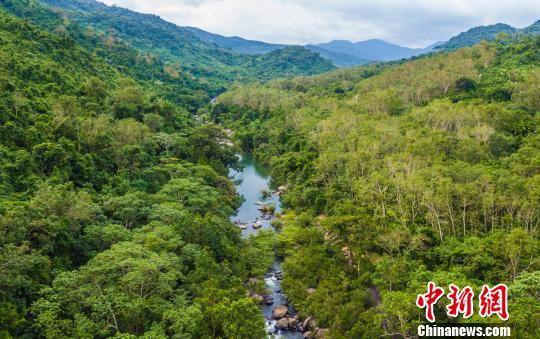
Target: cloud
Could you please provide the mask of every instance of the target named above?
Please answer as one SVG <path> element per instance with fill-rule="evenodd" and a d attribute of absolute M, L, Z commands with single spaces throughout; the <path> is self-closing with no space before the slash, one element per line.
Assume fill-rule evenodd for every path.
<path fill-rule="evenodd" d="M 491 24 L 502 22 L 521 27 L 529 25 L 540 17 L 540 7 L 537 0 L 508 1 L 504 0 L 378 0 L 187 0 L 101 0 L 108 4 L 115 4 L 140 12 L 157 14 L 167 20 L 183 26 L 194 26 L 211 32 L 229 36 L 240 36 L 245 38 L 277 43 L 302 44 L 324 42 L 335 39 L 345 39 L 355 41 L 376 38 L 414 47 L 425 46 L 435 41 L 444 40 L 474 26 Z"/>

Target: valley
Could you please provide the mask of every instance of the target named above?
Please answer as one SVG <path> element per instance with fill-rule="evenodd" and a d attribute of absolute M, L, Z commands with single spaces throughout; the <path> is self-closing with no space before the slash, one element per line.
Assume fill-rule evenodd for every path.
<path fill-rule="evenodd" d="M 231 170 L 230 176 L 235 183 L 238 194 L 243 198 L 243 202 L 231 219 L 242 231 L 242 236 L 247 237 L 254 234 L 259 230 L 274 231 L 272 223 L 281 213 L 281 206 L 279 195 L 283 192 L 271 186 L 271 179 L 268 174 L 269 170 L 254 160 L 250 154 L 242 154 L 240 163 L 243 167 L 241 171 Z M 282 275 L 281 260 L 276 253 L 275 261 L 264 276 L 264 283 L 267 290 L 262 296 L 253 292 L 252 297 L 256 300 L 260 300 L 262 313 L 265 319 L 267 333 L 282 338 L 304 338 L 299 328 L 301 322 L 293 307 L 289 305 L 287 298 L 281 286 Z M 276 320 L 276 308 L 284 308 L 288 310 L 282 316 Z M 266 206 L 273 206 L 272 213 L 265 213 L 262 209 Z M 285 325 L 278 325 L 279 321 L 287 321 Z M 272 256 L 274 251 L 272 248 Z"/>
<path fill-rule="evenodd" d="M 521 29 L 502 24 L 475 27 L 443 42 L 417 50 L 374 39 L 357 42 L 337 40 L 322 44 L 292 46 L 224 36 L 167 22 L 156 15 L 140 13 L 92 0 L 0 0 L 0 338 L 336 338 L 417 337 L 417 327 L 425 322 L 424 313 L 414 302 L 430 280 L 446 289 L 451 284 L 470 287 L 478 295 L 482 286 L 508 285 L 509 320 L 482 316 L 476 311 L 469 319 L 448 317 L 443 300 L 434 306 L 438 324 L 474 324 L 509 325 L 519 338 L 538 338 L 540 272 L 538 230 L 540 222 L 540 42 L 538 22 Z"/>

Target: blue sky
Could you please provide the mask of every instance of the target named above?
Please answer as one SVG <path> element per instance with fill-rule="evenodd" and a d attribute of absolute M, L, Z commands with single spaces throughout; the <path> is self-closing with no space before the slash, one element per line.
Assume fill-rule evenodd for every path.
<path fill-rule="evenodd" d="M 183 26 L 195 26 L 211 32 L 229 36 L 235 36 L 277 43 L 300 44 L 325 42 L 336 39 L 343 39 L 355 41 L 377 38 L 412 47 L 422 47 L 437 41 L 446 39 L 474 26 L 504 22 L 520 28 L 529 25 L 540 18 L 540 0 L 409 0 L 405 1 L 391 0 L 216 0 L 100 0 L 108 4 L 115 4 L 140 12 L 157 14 L 167 20 Z"/>

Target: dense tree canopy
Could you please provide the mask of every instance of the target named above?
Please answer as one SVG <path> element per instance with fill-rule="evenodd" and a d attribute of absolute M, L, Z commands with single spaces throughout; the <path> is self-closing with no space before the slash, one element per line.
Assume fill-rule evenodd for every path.
<path fill-rule="evenodd" d="M 422 310 L 414 306 L 417 293 L 424 293 L 427 282 L 431 280 L 446 288 L 451 283 L 472 286 L 478 294 L 482 284 L 507 283 L 510 289 L 510 324 L 520 337 L 534 337 L 538 335 L 538 259 L 538 229 L 540 218 L 539 105 L 540 38 L 525 38 L 517 42 L 484 43 L 447 54 L 437 54 L 399 63 L 368 66 L 333 72 L 319 76 L 272 82 L 265 85 L 243 86 L 221 95 L 211 114 L 212 119 L 235 129 L 238 141 L 273 169 L 273 176 L 289 188 L 283 199 L 289 208 L 280 237 L 285 273 L 284 288 L 303 316 L 313 315 L 321 326 L 329 327 L 334 337 L 371 337 L 394 333 L 409 337 L 416 334 L 416 326 L 422 321 Z M 476 314 L 468 322 L 486 322 Z M 441 311 L 438 321 L 446 321 L 446 315 Z M 530 290 L 521 293 L 526 281 Z"/>
<path fill-rule="evenodd" d="M 239 203 L 232 184 L 225 176 L 230 166 L 236 166 L 235 149 L 221 143 L 224 133 L 219 126 L 197 122 L 190 114 L 194 101 L 169 100 L 170 93 L 139 77 L 143 73 L 159 72 L 160 65 L 152 62 L 139 64 L 140 71 L 126 72 L 64 34 L 47 32 L 0 10 L 0 90 L 0 337 L 108 337 L 124 335 L 155 337 L 261 337 L 264 332 L 264 321 L 254 301 L 246 295 L 245 281 L 250 277 L 261 276 L 274 252 L 262 250 L 274 241 L 267 236 L 254 240 L 241 240 L 239 230 L 228 219 Z M 256 258 L 245 257 L 250 253 L 258 253 Z M 171 89 L 178 84 L 170 80 Z"/>
<path fill-rule="evenodd" d="M 510 291 L 510 325 L 522 337 L 537 337 L 539 308 L 538 225 L 540 221 L 540 98 L 540 39 L 534 38 L 499 39 L 495 42 L 409 60 L 333 71 L 325 74 L 255 83 L 278 77 L 319 74 L 334 67 L 305 48 L 291 47 L 259 56 L 238 55 L 197 39 L 193 34 L 153 16 L 140 14 L 88 0 L 0 0 L 0 271 L 0 337 L 39 337 L 264 338 L 265 320 L 251 295 L 265 293 L 261 278 L 273 261 L 275 247 L 284 258 L 284 290 L 302 317 L 313 316 L 318 325 L 337 338 L 375 337 L 386 334 L 414 335 L 423 313 L 413 302 L 430 279 L 441 285 L 471 285 L 477 293 L 482 284 L 508 283 Z M 286 186 L 282 198 L 288 210 L 277 223 L 284 225 L 279 236 L 265 231 L 244 239 L 229 218 L 240 202 L 227 171 L 239 167 L 230 138 L 273 169 L 273 179 Z M 475 315 L 467 322 L 495 322 Z M 211 98 L 234 86 L 211 105 Z M 448 322 L 440 304 L 436 315 Z"/>

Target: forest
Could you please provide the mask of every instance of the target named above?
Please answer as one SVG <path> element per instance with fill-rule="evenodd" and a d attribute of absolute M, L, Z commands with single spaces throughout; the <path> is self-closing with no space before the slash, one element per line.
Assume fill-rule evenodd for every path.
<path fill-rule="evenodd" d="M 245 293 L 244 281 L 249 277 L 262 275 L 272 252 L 262 252 L 274 239 L 263 233 L 256 238 L 241 239 L 239 231 L 228 219 L 240 201 L 227 177 L 228 167 L 238 166 L 233 148 L 220 144 L 223 130 L 213 123 L 198 123 L 190 114 L 190 103 L 168 101 L 169 87 L 177 86 L 176 77 L 168 81 L 159 64 L 140 62 L 140 69 L 125 74 L 67 36 L 49 33 L 0 10 L 0 89 L 0 337 L 72 337 L 108 337 L 121 334 L 150 337 L 240 337 L 264 335 L 264 323 L 257 306 Z M 136 78 L 143 72 L 163 76 L 164 87 Z"/>
<path fill-rule="evenodd" d="M 540 37 L 499 34 L 495 41 L 405 60 L 341 69 L 305 48 L 294 46 L 259 55 L 241 55 L 198 39 L 195 35 L 152 15 L 145 15 L 87 0 L 0 0 L 0 277 L 0 338 L 265 338 L 265 321 L 252 292 L 264 293 L 263 278 L 277 254 L 283 259 L 283 288 L 302 319 L 312 318 L 328 338 L 414 337 L 424 314 L 414 303 L 418 294 L 425 292 L 426 283 L 470 285 L 478 292 L 483 284 L 506 283 L 509 287 L 510 327 L 521 338 L 539 337 L 540 283 L 538 229 L 540 221 Z M 285 211 L 274 224 L 278 230 L 245 237 L 229 218 L 242 202 L 229 176 L 229 169 L 239 169 L 238 152 L 248 152 L 271 169 L 273 181 L 286 188 L 281 197 Z M 439 322 L 497 323 L 497 318 L 448 319 L 441 303 L 435 310 Z"/>
<path fill-rule="evenodd" d="M 540 221 L 540 136 L 538 129 L 540 104 L 540 38 L 524 37 L 517 42 L 502 34 L 496 42 L 418 58 L 410 61 L 366 66 L 332 72 L 318 76 L 273 81 L 263 85 L 240 86 L 220 96 L 211 113 L 212 120 L 236 130 L 238 143 L 272 168 L 274 179 L 289 188 L 283 198 L 289 210 L 282 218 L 283 227 L 277 246 L 284 259 L 284 287 L 293 303 L 304 317 L 313 316 L 319 326 L 330 328 L 331 337 L 350 338 L 389 336 L 414 337 L 423 315 L 415 304 L 416 296 L 425 291 L 427 282 L 432 280 L 439 286 L 471 286 L 476 292 L 485 284 L 506 283 L 509 287 L 510 325 L 519 338 L 538 338 L 539 292 L 540 285 L 538 229 Z M 435 309 L 438 322 L 495 323 L 498 319 L 482 318 L 477 314 L 466 320 L 448 318 L 442 306 Z"/>

